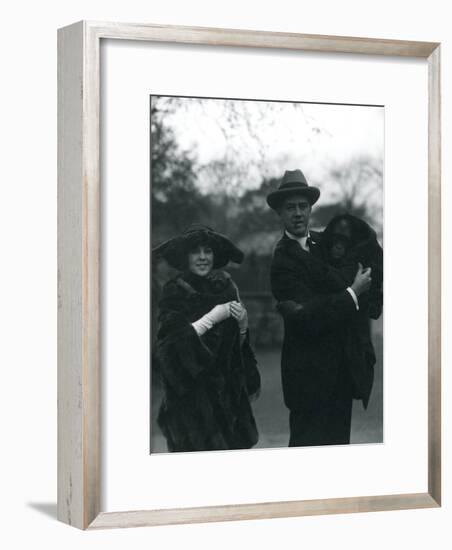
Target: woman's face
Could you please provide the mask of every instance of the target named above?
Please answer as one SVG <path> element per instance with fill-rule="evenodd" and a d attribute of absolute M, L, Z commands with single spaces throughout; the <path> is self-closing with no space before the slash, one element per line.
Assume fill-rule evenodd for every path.
<path fill-rule="evenodd" d="M 200 245 L 190 251 L 188 255 L 188 266 L 190 271 L 195 274 L 203 277 L 209 274 L 213 267 L 214 256 L 212 248 L 207 245 Z"/>

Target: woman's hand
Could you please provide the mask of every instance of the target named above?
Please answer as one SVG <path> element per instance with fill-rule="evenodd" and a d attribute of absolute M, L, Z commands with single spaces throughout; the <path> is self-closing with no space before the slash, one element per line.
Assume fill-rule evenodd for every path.
<path fill-rule="evenodd" d="M 230 305 L 233 302 L 228 302 L 228 303 L 216 305 L 208 314 L 214 324 L 220 323 L 225 320 L 231 316 Z"/>
<path fill-rule="evenodd" d="M 248 328 L 248 317 L 246 308 L 244 307 L 242 303 L 235 301 L 229 303 L 229 307 L 230 313 L 233 318 L 237 320 L 241 334 L 245 334 Z"/>
<path fill-rule="evenodd" d="M 231 303 L 229 302 L 225 304 L 221 304 L 217 305 L 213 308 L 206 314 L 196 321 L 191 324 L 199 336 L 201 336 L 217 324 L 225 320 L 231 316 L 229 305 Z"/>

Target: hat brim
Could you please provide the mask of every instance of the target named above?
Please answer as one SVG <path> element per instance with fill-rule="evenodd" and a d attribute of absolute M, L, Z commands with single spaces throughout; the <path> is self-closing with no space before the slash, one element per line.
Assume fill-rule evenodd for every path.
<path fill-rule="evenodd" d="M 200 244 L 207 244 L 212 248 L 214 257 L 213 268 L 219 269 L 225 266 L 230 262 L 240 264 L 244 258 L 243 252 L 234 245 L 228 238 L 221 234 L 208 230 L 198 230 L 172 238 L 153 249 L 153 254 L 162 257 L 173 267 L 181 271 L 187 269 L 188 252 Z"/>
<path fill-rule="evenodd" d="M 301 195 L 307 197 L 311 205 L 316 203 L 320 196 L 320 189 L 316 187 L 310 186 L 304 188 L 296 187 L 290 187 L 283 189 L 279 189 L 271 193 L 267 197 L 267 203 L 271 208 L 275 210 L 279 208 L 284 199 L 290 196 L 297 195 Z"/>

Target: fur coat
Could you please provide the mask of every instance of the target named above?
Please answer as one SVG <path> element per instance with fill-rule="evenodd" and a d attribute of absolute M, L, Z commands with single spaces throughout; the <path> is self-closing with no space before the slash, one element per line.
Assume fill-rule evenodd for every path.
<path fill-rule="evenodd" d="M 202 336 L 198 336 L 191 323 L 197 320 L 212 309 L 215 305 L 238 299 L 237 289 L 228 273 L 216 270 L 204 278 L 188 272 L 182 273 L 165 285 L 159 305 L 159 327 L 157 337 L 157 354 L 164 386 L 164 397 L 159 413 L 158 422 L 167 441 L 169 451 L 194 451 L 250 448 L 258 442 L 258 433 L 249 398 L 260 390 L 260 378 L 255 357 L 249 343 L 248 333 L 242 346 L 237 322 L 231 317 L 216 325 Z"/>

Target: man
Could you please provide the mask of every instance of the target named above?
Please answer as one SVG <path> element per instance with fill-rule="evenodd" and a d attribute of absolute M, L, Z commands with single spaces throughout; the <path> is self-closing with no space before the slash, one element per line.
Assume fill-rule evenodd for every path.
<path fill-rule="evenodd" d="M 359 302 L 361 294 L 370 288 L 372 270 L 354 266 L 350 285 L 339 284 L 336 271 L 325 264 L 319 257 L 321 234 L 308 231 L 312 205 L 316 203 L 320 195 L 320 189 L 309 185 L 301 170 L 285 171 L 280 187 L 267 197 L 267 204 L 278 213 L 284 227 L 284 234 L 275 247 L 271 269 L 271 284 L 273 294 L 277 301 L 296 304 L 295 308 L 280 308 L 284 318 L 285 330 L 281 361 L 283 390 L 285 403 L 289 410 L 290 434 L 289 446 L 345 444 L 350 442 L 351 413 L 353 396 L 362 389 L 356 387 L 356 380 L 364 384 L 366 393 L 370 393 L 368 377 L 361 372 L 355 378 L 351 369 L 363 367 L 352 361 L 349 365 L 348 348 L 345 344 L 347 323 L 353 323 L 359 314 Z"/>

